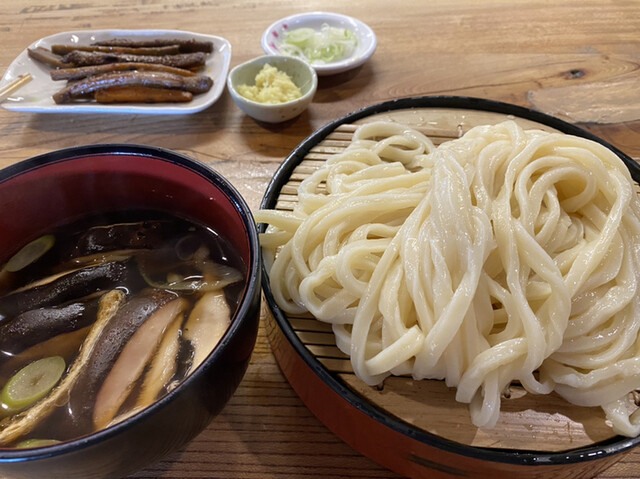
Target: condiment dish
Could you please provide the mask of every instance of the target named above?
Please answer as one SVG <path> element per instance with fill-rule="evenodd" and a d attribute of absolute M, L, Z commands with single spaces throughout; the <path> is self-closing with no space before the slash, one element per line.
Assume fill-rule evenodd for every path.
<path fill-rule="evenodd" d="M 311 64 L 319 76 L 323 76 L 337 74 L 358 67 L 367 61 L 373 54 L 377 47 L 377 38 L 373 30 L 367 25 L 358 19 L 345 15 L 327 12 L 309 12 L 286 17 L 275 22 L 266 29 L 261 38 L 261 43 L 264 53 L 281 55 L 285 53 L 282 46 L 286 33 L 296 29 L 306 27 L 319 31 L 325 25 L 352 31 L 356 36 L 357 44 L 352 54 L 345 58 L 334 62 L 321 64 Z"/>
<path fill-rule="evenodd" d="M 311 66 L 301 59 L 279 55 L 268 55 L 253 59 L 237 66 L 231 70 L 227 80 L 227 86 L 232 97 L 240 109 L 248 115 L 257 120 L 270 123 L 278 123 L 294 118 L 304 111 L 311 102 L 317 89 L 317 74 Z M 301 90 L 302 96 L 294 100 L 283 103 L 273 104 L 260 103 L 249 99 L 241 95 L 238 90 L 239 85 L 254 85 L 256 76 L 266 63 L 287 74 L 296 86 Z"/>

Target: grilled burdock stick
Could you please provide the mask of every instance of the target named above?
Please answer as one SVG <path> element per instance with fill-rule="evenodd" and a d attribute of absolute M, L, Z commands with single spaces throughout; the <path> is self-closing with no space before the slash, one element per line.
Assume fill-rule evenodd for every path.
<path fill-rule="evenodd" d="M 170 73 L 182 76 L 196 76 L 197 74 L 189 70 L 158 64 L 142 63 L 132 62 L 130 63 L 112 63 L 101 65 L 95 65 L 83 67 L 63 68 L 57 69 L 50 72 L 51 79 L 55 81 L 65 80 L 74 81 L 82 79 L 90 76 L 113 72 L 133 70 L 144 71 L 156 71 Z"/>
<path fill-rule="evenodd" d="M 176 39 L 133 40 L 122 38 L 115 38 L 113 39 L 96 42 L 92 45 L 103 46 L 108 46 L 139 47 L 150 48 L 169 45 L 178 45 L 182 53 L 198 52 L 213 53 L 213 43 L 210 41 L 200 41 L 193 39 L 184 40 Z"/>
<path fill-rule="evenodd" d="M 43 47 L 37 47 L 35 48 L 28 48 L 27 51 L 29 57 L 37 61 L 48 65 L 57 68 L 63 68 L 70 67 L 71 64 L 64 62 L 60 56 L 53 53 L 49 50 Z"/>
<path fill-rule="evenodd" d="M 116 87 L 99 90 L 95 92 L 94 97 L 97 102 L 102 104 L 123 103 L 177 103 L 188 102 L 192 100 L 193 94 L 187 91 L 161 88 L 141 87 Z"/>
<path fill-rule="evenodd" d="M 189 53 L 184 53 L 173 55 L 152 56 L 150 55 L 135 55 L 97 52 L 86 52 L 75 50 L 63 56 L 61 61 L 77 66 L 84 66 L 114 63 L 131 62 L 161 64 L 174 67 L 193 70 L 202 68 L 205 64 L 206 58 L 206 54 L 201 52 Z"/>
<path fill-rule="evenodd" d="M 97 91 L 107 88 L 131 86 L 140 86 L 156 88 L 164 88 L 188 91 L 192 93 L 203 93 L 210 90 L 214 82 L 211 78 L 204 76 L 185 77 L 163 72 L 139 71 L 129 71 L 125 72 L 109 73 L 97 76 L 93 76 L 68 85 L 67 87 L 53 95 L 54 101 L 59 104 L 67 103 L 76 99 L 91 96 Z"/>
<path fill-rule="evenodd" d="M 57 44 L 51 46 L 51 50 L 54 54 L 63 55 L 75 50 L 90 52 L 96 51 L 106 53 L 128 54 L 145 55 L 151 55 L 155 56 L 164 55 L 169 55 L 181 53 L 178 45 L 171 45 L 156 47 L 131 47 L 109 46 L 103 46 L 91 45 L 87 46 L 75 45 L 61 45 Z"/>

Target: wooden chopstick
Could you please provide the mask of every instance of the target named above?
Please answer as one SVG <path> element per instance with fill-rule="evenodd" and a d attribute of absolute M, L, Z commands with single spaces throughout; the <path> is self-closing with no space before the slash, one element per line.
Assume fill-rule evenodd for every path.
<path fill-rule="evenodd" d="M 29 73 L 21 75 L 11 82 L 5 86 L 0 89 L 0 103 L 2 102 L 14 92 L 29 82 L 33 79 L 32 75 Z"/>

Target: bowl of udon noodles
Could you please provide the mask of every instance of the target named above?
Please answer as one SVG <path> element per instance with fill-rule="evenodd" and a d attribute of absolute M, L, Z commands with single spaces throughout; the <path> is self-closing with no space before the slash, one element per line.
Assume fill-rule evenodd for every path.
<path fill-rule="evenodd" d="M 95 478 L 126 476 L 179 449 L 203 430 L 222 409 L 241 381 L 254 348 L 259 320 L 260 260 L 255 223 L 244 200 L 225 178 L 204 164 L 175 152 L 150 146 L 118 144 L 74 147 L 30 158 L 0 171 L 0 196 L 2 231 L 0 242 L 0 477 Z"/>
<path fill-rule="evenodd" d="M 627 155 L 588 132 L 556 118 L 518 106 L 481 99 L 454 97 L 401 98 L 367 107 L 330 123 L 305 140 L 283 163 L 267 190 L 257 218 L 263 255 L 263 287 L 270 310 L 266 328 L 273 352 L 285 376 L 309 409 L 341 439 L 380 464 L 406 477 L 593 478 L 639 442 L 640 335 L 640 202 L 637 191 L 640 168 Z"/>

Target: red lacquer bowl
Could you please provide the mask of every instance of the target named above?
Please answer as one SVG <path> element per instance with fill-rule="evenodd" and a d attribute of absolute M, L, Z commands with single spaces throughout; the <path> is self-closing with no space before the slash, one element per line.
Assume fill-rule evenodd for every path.
<path fill-rule="evenodd" d="M 245 282 L 237 309 L 227 332 L 205 362 L 175 389 L 147 409 L 116 425 L 94 434 L 52 446 L 22 450 L 0 449 L 0 476 L 10 478 L 89 478 L 122 477 L 142 468 L 184 445 L 206 427 L 231 397 L 243 377 L 255 344 L 259 319 L 260 285 L 260 259 L 256 229 L 250 210 L 238 192 L 221 175 L 195 160 L 161 148 L 132 145 L 93 145 L 60 150 L 26 160 L 0 171 L 0 259 L 5 260 L 26 242 L 56 227 L 93 213 L 135 209 L 154 209 L 186 217 L 216 230 L 234 246 L 244 267 Z"/>

